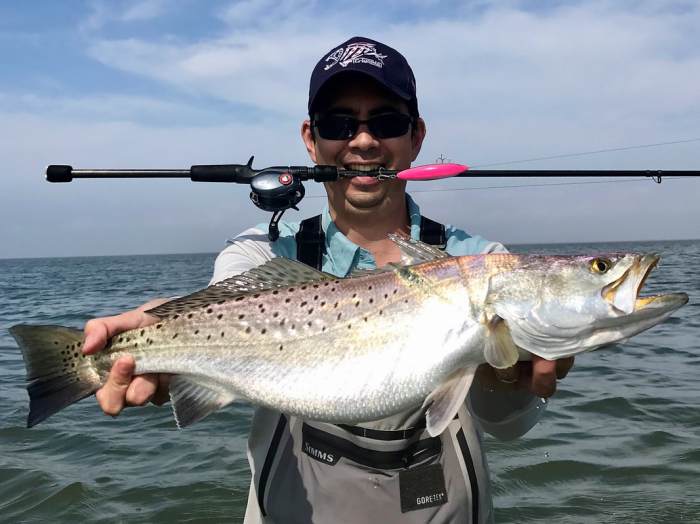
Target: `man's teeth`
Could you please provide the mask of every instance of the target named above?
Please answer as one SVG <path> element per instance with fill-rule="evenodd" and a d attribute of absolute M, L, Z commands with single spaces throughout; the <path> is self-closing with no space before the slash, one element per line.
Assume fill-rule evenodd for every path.
<path fill-rule="evenodd" d="M 367 172 L 375 170 L 383 166 L 380 164 L 374 164 L 370 165 L 366 164 L 351 164 L 347 166 L 347 169 L 356 171 L 360 171 Z"/>

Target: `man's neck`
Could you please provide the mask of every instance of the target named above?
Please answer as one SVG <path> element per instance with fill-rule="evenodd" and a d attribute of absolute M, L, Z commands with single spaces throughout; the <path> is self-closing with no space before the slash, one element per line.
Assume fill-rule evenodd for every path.
<path fill-rule="evenodd" d="M 400 258 L 400 249 L 387 237 L 391 233 L 410 235 L 410 224 L 405 197 L 392 202 L 385 207 L 369 211 L 348 209 L 337 210 L 330 207 L 331 217 L 337 227 L 349 240 L 372 253 L 379 268 L 390 262 L 398 262 Z"/>

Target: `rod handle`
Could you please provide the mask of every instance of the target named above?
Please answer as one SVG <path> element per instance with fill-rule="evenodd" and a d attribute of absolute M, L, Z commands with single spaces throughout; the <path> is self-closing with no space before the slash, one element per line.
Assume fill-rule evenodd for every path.
<path fill-rule="evenodd" d="M 73 169 L 71 165 L 49 165 L 46 170 L 46 179 L 48 182 L 57 183 L 71 182 L 73 179 L 72 173 Z"/>

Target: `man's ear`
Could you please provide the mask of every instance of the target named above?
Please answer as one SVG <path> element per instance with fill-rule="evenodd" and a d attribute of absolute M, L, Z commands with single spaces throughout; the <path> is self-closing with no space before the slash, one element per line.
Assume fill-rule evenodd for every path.
<path fill-rule="evenodd" d="M 417 157 L 420 152 L 422 145 L 424 139 L 426 134 L 426 127 L 425 123 L 423 119 L 419 117 L 416 120 L 413 131 L 411 134 L 412 148 L 412 161 L 415 161 Z"/>
<path fill-rule="evenodd" d="M 306 148 L 309 155 L 313 163 L 317 163 L 315 146 L 316 146 L 315 138 L 313 134 L 314 132 L 310 120 L 306 119 L 302 124 L 301 129 L 301 136 Z"/>

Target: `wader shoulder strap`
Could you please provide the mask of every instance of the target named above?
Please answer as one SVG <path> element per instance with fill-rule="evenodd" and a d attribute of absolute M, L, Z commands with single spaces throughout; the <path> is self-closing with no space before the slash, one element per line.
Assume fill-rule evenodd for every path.
<path fill-rule="evenodd" d="M 297 260 L 319 270 L 322 269 L 323 254 L 325 253 L 325 235 L 322 228 L 321 214 L 301 221 L 299 232 L 295 236 L 297 248 Z"/>
<path fill-rule="evenodd" d="M 295 236 L 297 248 L 297 260 L 317 269 L 322 270 L 323 253 L 325 255 L 325 235 L 322 228 L 321 215 L 306 219 L 301 222 L 299 231 Z M 420 240 L 423 242 L 437 247 L 443 250 L 446 246 L 446 239 L 445 226 L 421 215 Z"/>
<path fill-rule="evenodd" d="M 420 240 L 425 243 L 443 249 L 446 247 L 446 239 L 445 226 L 442 224 L 434 221 L 423 216 L 421 216 L 420 236 Z"/>

